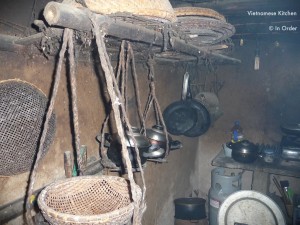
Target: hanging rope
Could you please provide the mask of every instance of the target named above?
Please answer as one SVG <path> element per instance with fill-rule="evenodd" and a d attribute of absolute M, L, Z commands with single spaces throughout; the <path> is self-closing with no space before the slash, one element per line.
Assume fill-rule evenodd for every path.
<path fill-rule="evenodd" d="M 64 55 L 66 51 L 68 41 L 68 37 L 71 31 L 69 29 L 65 29 L 64 31 L 63 38 L 63 42 L 60 53 L 59 52 L 59 57 L 57 69 L 55 75 L 53 88 L 51 97 L 44 125 L 41 137 L 35 162 L 29 178 L 29 183 L 27 191 L 26 208 L 26 219 L 28 224 L 30 225 L 34 225 L 34 223 L 32 219 L 31 208 L 31 197 L 32 195 L 36 177 L 37 169 L 39 165 L 40 160 L 42 156 L 42 151 L 46 137 L 50 119 L 54 108 L 54 105 L 56 98 L 61 78 L 61 72 Z"/>
<path fill-rule="evenodd" d="M 75 138 L 75 142 L 76 156 L 78 168 L 79 175 L 82 175 L 82 172 L 84 168 L 83 157 L 82 159 L 83 156 L 80 151 L 80 132 L 78 118 L 77 94 L 77 88 L 75 70 L 75 64 L 74 53 L 73 34 L 73 30 L 68 31 L 68 48 L 70 67 L 70 74 L 71 88 L 72 102 L 73 122 Z"/>
<path fill-rule="evenodd" d="M 109 129 L 108 128 L 108 121 L 110 117 L 110 115 L 111 109 L 110 109 L 106 116 L 104 121 L 100 132 L 99 133 L 98 137 L 102 138 L 97 140 L 101 142 L 100 143 L 101 163 L 104 167 L 113 168 L 117 166 L 108 158 L 107 153 L 107 149 L 104 145 L 105 141 L 105 130 Z M 121 71 L 123 74 L 125 70 L 124 55 L 124 49 L 125 41 L 122 41 L 120 49 L 119 60 L 116 76 L 117 83 L 119 81 L 120 84 L 124 83 L 124 79 L 122 78 L 125 76 L 121 76 Z M 120 85 L 121 92 L 123 95 L 124 91 L 122 88 L 122 85 Z M 125 101 L 127 99 L 123 99 L 125 103 Z"/>
<path fill-rule="evenodd" d="M 123 100 L 119 91 L 116 79 L 113 72 L 109 57 L 107 53 L 103 37 L 103 34 L 100 33 L 100 27 L 94 15 L 90 12 L 90 18 L 92 22 L 93 28 L 93 32 L 95 36 L 100 60 L 101 64 L 106 80 L 107 85 L 107 89 L 111 99 L 112 107 L 118 133 L 121 141 L 122 147 L 122 155 L 125 161 L 126 166 L 128 174 L 128 178 L 130 183 L 132 197 L 134 204 L 133 224 L 136 225 L 142 224 L 141 223 L 142 216 L 146 207 L 145 202 L 145 192 L 146 190 L 143 171 L 140 160 L 139 153 L 138 149 L 136 148 L 137 144 L 134 142 L 137 157 L 138 164 L 140 169 L 143 182 L 143 191 L 141 200 L 138 198 L 137 185 L 134 180 L 133 175 L 131 162 L 129 156 L 126 145 L 126 141 L 123 128 L 122 120 L 120 114 L 120 108 L 121 108 L 124 119 L 129 130 L 129 135 L 133 136 L 132 130 L 129 123 L 126 113 Z"/>
<path fill-rule="evenodd" d="M 158 100 L 156 96 L 155 83 L 154 70 L 153 65 L 154 61 L 152 57 L 149 56 L 148 60 L 147 65 L 149 69 L 148 79 L 149 81 L 149 86 L 150 90 L 147 103 L 146 104 L 145 110 L 143 116 L 145 117 L 142 119 L 146 120 L 147 115 L 150 108 L 153 103 L 153 106 L 155 114 L 157 124 L 161 124 L 163 127 L 165 135 L 166 141 L 166 153 L 164 158 L 166 158 L 168 155 L 170 151 L 169 144 L 168 131 L 167 133 L 166 127 L 162 113 Z"/>
<path fill-rule="evenodd" d="M 132 72 L 133 79 L 134 83 L 137 107 L 138 111 L 139 118 L 141 126 L 141 127 L 145 127 L 145 121 L 144 121 L 142 112 L 141 107 L 140 93 L 139 90 L 140 90 L 137 78 L 137 76 L 135 64 L 135 59 L 132 47 L 130 43 L 131 42 L 127 42 L 128 48 L 128 54 L 130 55 Z M 127 58 L 129 58 L 128 56 Z"/>

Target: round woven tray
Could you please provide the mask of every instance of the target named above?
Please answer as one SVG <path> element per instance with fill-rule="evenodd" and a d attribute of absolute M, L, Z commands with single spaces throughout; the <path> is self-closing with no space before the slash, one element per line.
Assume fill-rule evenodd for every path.
<path fill-rule="evenodd" d="M 116 0 L 112 1 L 102 0 L 85 0 L 85 3 L 90 10 L 97 13 L 104 14 L 108 15 L 109 14 L 124 12 L 133 13 L 131 14 L 142 16 L 153 18 L 160 20 L 165 20 L 171 22 L 176 22 L 176 16 L 172 7 L 168 0 Z"/>
<path fill-rule="evenodd" d="M 185 15 L 192 16 L 192 15 L 195 16 L 207 17 L 217 19 L 222 21 L 226 21 L 225 17 L 221 14 L 214 10 L 208 8 L 194 7 L 180 7 L 178 8 L 174 8 L 175 14 L 177 16 L 187 16 Z"/>
<path fill-rule="evenodd" d="M 40 194 L 38 198 L 38 204 L 46 220 L 52 225 L 76 225 L 80 224 L 109 225 L 122 225 L 128 223 L 131 219 L 133 212 L 134 206 L 131 198 L 129 182 L 124 178 L 113 176 L 84 176 L 82 177 L 75 177 L 55 182 L 46 187 Z"/>
<path fill-rule="evenodd" d="M 231 37 L 235 32 L 235 27 L 230 24 L 219 20 L 194 16 L 184 16 L 182 17 L 178 17 L 178 21 L 175 29 L 182 39 L 185 39 L 189 43 L 197 45 L 202 45 L 215 44 L 225 40 Z"/>
<path fill-rule="evenodd" d="M 32 84 L 18 79 L 11 79 L 9 80 L 0 81 L 0 176 L 10 176 L 19 174 L 30 170 L 34 161 L 38 146 L 39 138 L 41 133 L 48 102 L 46 95 L 38 88 Z M 53 112 L 50 119 L 45 141 L 42 150 L 42 157 L 45 156 L 54 138 L 56 121 L 54 113 Z"/>

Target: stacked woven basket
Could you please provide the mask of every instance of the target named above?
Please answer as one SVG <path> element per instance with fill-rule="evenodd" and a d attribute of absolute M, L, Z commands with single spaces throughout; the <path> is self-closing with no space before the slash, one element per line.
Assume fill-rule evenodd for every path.
<path fill-rule="evenodd" d="M 230 24 L 226 22 L 225 17 L 212 9 L 192 7 L 184 7 L 182 8 L 175 8 L 175 13 L 177 17 L 177 22 L 175 23 L 174 30 L 179 34 L 180 38 L 184 39 L 189 43 L 198 46 L 206 46 L 219 44 L 224 41 L 230 38 L 235 32 L 235 28 Z"/>

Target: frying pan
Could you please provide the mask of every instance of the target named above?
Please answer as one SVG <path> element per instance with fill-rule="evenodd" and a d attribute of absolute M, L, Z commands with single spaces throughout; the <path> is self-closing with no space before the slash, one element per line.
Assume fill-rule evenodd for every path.
<path fill-rule="evenodd" d="M 193 108 L 197 113 L 197 120 L 193 127 L 185 132 L 184 135 L 188 137 L 195 137 L 199 136 L 203 134 L 209 129 L 211 121 L 210 119 L 210 115 L 208 111 L 203 104 L 193 99 L 190 99 L 191 108 Z"/>
<path fill-rule="evenodd" d="M 193 99 L 191 93 L 189 83 L 189 75 L 187 72 L 184 74 L 182 94 L 182 100 L 174 102 L 167 107 L 164 111 L 163 115 L 166 125 L 168 132 L 174 135 L 184 135 L 190 137 L 195 137 L 201 135 L 207 131 L 210 125 L 210 117 L 208 112 L 206 108 L 199 102 Z"/>

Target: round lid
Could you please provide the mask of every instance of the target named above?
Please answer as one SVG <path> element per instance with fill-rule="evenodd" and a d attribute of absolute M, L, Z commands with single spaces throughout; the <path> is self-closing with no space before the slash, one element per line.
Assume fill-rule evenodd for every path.
<path fill-rule="evenodd" d="M 146 136 L 150 139 L 157 141 L 166 142 L 166 137 L 165 132 L 162 126 L 160 125 L 155 125 L 151 127 L 153 128 L 151 129 L 147 129 L 146 132 Z"/>
<path fill-rule="evenodd" d="M 285 220 L 282 212 L 275 202 L 267 196 L 259 192 L 248 190 L 242 190 L 244 191 L 239 191 L 232 194 L 223 202 L 219 210 L 218 219 L 218 224 L 221 225 L 243 224 L 260 225 L 286 225 Z"/>
<path fill-rule="evenodd" d="M 201 204 L 205 204 L 206 200 L 202 198 L 177 198 L 179 199 L 175 199 L 174 202 L 177 205 L 192 205 L 197 204 L 195 205 Z"/>
<path fill-rule="evenodd" d="M 148 138 L 143 135 L 139 133 L 139 129 L 136 127 L 132 127 L 133 137 L 129 136 L 129 131 L 127 130 L 125 134 L 126 140 L 126 146 L 129 147 L 134 147 L 134 138 L 135 140 L 138 148 L 147 148 L 151 146 L 150 142 L 149 142 Z M 116 134 L 116 139 L 118 143 L 121 143 L 121 140 L 119 136 L 117 135 Z"/>

